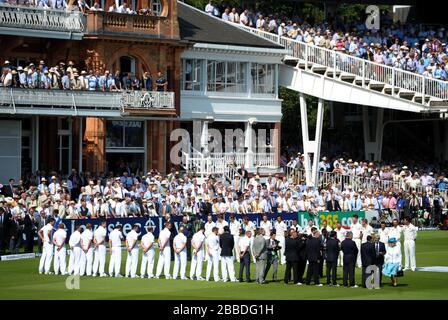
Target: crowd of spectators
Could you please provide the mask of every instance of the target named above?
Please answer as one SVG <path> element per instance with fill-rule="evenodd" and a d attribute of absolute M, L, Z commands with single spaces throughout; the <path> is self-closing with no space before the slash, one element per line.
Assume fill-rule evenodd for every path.
<path fill-rule="evenodd" d="M 0 87 L 6 87 L 55 90 L 77 90 L 100 91 L 144 90 L 149 91 L 166 91 L 168 84 L 167 79 L 160 70 L 154 82 L 152 75 L 147 71 L 143 71 L 142 77 L 138 77 L 134 74 L 130 72 L 124 74 L 117 70 L 113 75 L 108 69 L 103 72 L 90 70 L 88 72 L 84 70 L 78 70 L 74 62 L 69 60 L 67 64 L 61 60 L 56 66 L 50 67 L 42 60 L 35 64 L 31 62 L 24 67 L 21 65 L 13 65 L 10 61 L 6 60 L 1 68 Z"/>
<path fill-rule="evenodd" d="M 267 14 L 228 7 L 221 9 L 211 1 L 205 8 L 206 13 L 220 18 L 224 20 L 254 28 L 306 43 L 348 54 L 355 57 L 416 73 L 432 78 L 444 80 L 448 80 L 448 74 L 445 68 L 448 61 L 448 50 L 446 44 L 448 40 L 448 31 L 444 27 L 418 26 L 411 24 L 390 23 L 381 25 L 379 30 L 367 30 L 364 19 L 355 24 L 340 23 L 330 16 L 326 21 L 311 24 L 300 17 L 289 17 L 271 13 Z"/>
<path fill-rule="evenodd" d="M 106 10 L 101 7 L 100 1 L 94 0 L 75 0 L 73 5 L 69 5 L 67 0 L 0 0 L 0 5 L 25 6 L 47 9 L 78 11 L 83 13 L 87 13 L 90 11 L 104 11 L 117 13 L 155 16 L 159 13 L 153 11 L 151 7 L 132 8 L 126 1 L 109 1 L 110 5 Z"/>
<path fill-rule="evenodd" d="M 183 216 L 186 221 L 206 221 L 208 214 L 215 215 L 226 213 L 247 215 L 247 214 L 308 212 L 314 214 L 326 211 L 376 211 L 381 219 L 411 217 L 418 226 L 437 226 L 442 224 L 448 207 L 448 200 L 437 190 L 417 192 L 409 190 L 389 188 L 385 189 L 377 188 L 369 191 L 336 182 L 317 186 L 308 185 L 302 180 L 298 181 L 277 175 L 270 175 L 264 178 L 254 175 L 250 178 L 244 167 L 239 170 L 243 179 L 247 180 L 245 184 L 237 178 L 230 183 L 212 175 L 202 183 L 192 176 L 172 170 L 167 176 L 153 170 L 145 174 L 140 173 L 132 174 L 129 168 L 124 167 L 122 172 L 116 174 L 112 172 L 95 175 L 88 173 L 78 173 L 74 168 L 69 176 L 52 172 L 48 173 L 41 171 L 17 182 L 12 179 L 4 185 L 0 185 L 0 215 L 9 212 L 17 228 L 14 232 L 27 228 L 26 221 L 38 230 L 45 219 L 52 217 L 58 220 L 64 219 L 143 217 L 153 217 L 160 216 L 169 221 L 172 216 Z M 376 168 L 368 164 L 361 164 L 368 175 L 393 178 L 393 174 L 385 168 Z M 432 174 L 424 174 L 418 180 L 442 189 L 448 184 L 447 178 L 434 179 Z M 415 177 L 405 166 L 398 176 Z M 12 252 L 19 244 L 13 241 L 11 245 Z M 333 166 L 336 170 L 339 166 L 338 160 Z M 328 166 L 325 161 L 318 165 Z"/>

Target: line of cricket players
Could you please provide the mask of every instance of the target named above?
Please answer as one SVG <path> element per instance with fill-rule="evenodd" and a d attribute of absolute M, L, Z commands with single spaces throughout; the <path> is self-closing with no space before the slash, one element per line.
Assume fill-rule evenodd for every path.
<path fill-rule="evenodd" d="M 37 233 L 43 244 L 43 250 L 39 265 L 39 273 L 50 274 L 52 259 L 54 267 L 54 274 L 69 274 L 105 277 L 106 251 L 110 251 L 110 257 L 108 274 L 112 277 L 121 277 L 122 243 L 124 239 L 127 253 L 125 272 L 125 277 L 136 278 L 139 259 L 139 250 L 143 250 L 140 268 L 140 278 L 159 278 L 163 271 L 165 278 L 186 279 L 187 251 L 187 239 L 181 227 L 172 242 L 174 254 L 174 262 L 173 273 L 170 273 L 171 253 L 171 245 L 170 241 L 172 224 L 168 221 L 160 233 L 157 242 L 159 253 L 156 271 L 154 275 L 155 239 L 152 227 L 146 227 L 147 233 L 138 242 L 139 226 L 135 224 L 131 231 L 124 237 L 119 224 L 109 234 L 109 250 L 106 245 L 107 223 L 104 219 L 96 230 L 92 232 L 92 225 L 88 223 L 85 227 L 79 225 L 71 235 L 68 242 L 71 252 L 67 268 L 66 263 L 66 241 L 67 235 L 64 224 L 60 223 L 54 232 L 55 220 L 51 218 L 48 223 Z M 256 227 L 246 216 L 241 224 L 232 214 L 229 223 L 225 221 L 220 214 L 217 221 L 213 222 L 211 216 L 192 237 L 191 242 L 193 252 L 190 269 L 190 279 L 209 280 L 213 268 L 215 281 L 220 281 L 219 272 L 219 261 L 221 261 L 222 281 L 235 281 L 234 260 L 238 261 L 245 253 L 250 252 L 253 239 L 250 235 L 255 235 Z M 417 228 L 409 223 L 402 226 L 398 226 L 398 221 L 394 220 L 392 228 L 386 228 L 383 223 L 378 232 L 381 242 L 387 243 L 388 237 L 394 237 L 399 240 L 403 232 L 405 239 L 405 269 L 411 268 L 414 272 L 416 267 L 415 256 L 415 240 L 417 236 Z M 283 249 L 280 253 L 280 265 L 285 263 L 284 251 L 285 233 L 289 230 L 280 215 L 272 225 L 265 214 L 259 225 L 268 236 L 274 227 L 276 231 L 276 238 Z M 359 247 L 366 237 L 373 233 L 373 229 L 364 218 L 360 224 L 357 216 L 353 215 L 351 229 L 353 233 L 353 239 Z M 233 236 L 232 248 L 232 254 L 228 256 L 221 255 L 220 236 L 225 230 Z M 289 229 L 295 228 L 299 233 L 306 233 L 314 227 L 314 221 L 310 219 L 306 228 L 302 229 L 295 219 Z M 346 231 L 339 222 L 335 229 L 338 238 L 344 239 Z M 206 278 L 202 277 L 203 261 L 207 261 Z M 320 229 L 332 230 L 324 220 Z M 360 255 L 358 255 L 357 267 L 361 267 Z M 338 264 L 342 264 L 342 253 Z M 241 229 L 245 235 L 240 237 Z"/>

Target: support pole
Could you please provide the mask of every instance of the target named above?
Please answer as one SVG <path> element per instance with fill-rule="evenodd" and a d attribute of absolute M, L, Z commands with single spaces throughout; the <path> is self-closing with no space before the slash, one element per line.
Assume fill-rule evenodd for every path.
<path fill-rule="evenodd" d="M 248 171 L 249 170 L 253 167 L 254 161 L 253 162 L 254 155 L 253 146 L 254 148 L 253 141 L 253 127 L 252 129 L 253 122 L 250 118 L 246 123 L 245 136 L 245 146 L 247 150 L 246 149 L 245 162 L 245 167 Z"/>
<path fill-rule="evenodd" d="M 365 158 L 369 160 L 378 161 L 381 159 L 382 147 L 383 127 L 384 113 L 384 109 L 380 108 L 376 109 L 377 114 L 375 128 L 375 135 L 373 138 L 371 135 L 371 130 L 369 118 L 369 107 L 365 106 L 363 108 L 363 126 L 364 132 L 365 154 Z"/>
<path fill-rule="evenodd" d="M 83 158 L 82 153 L 83 145 L 82 147 L 83 141 L 83 119 L 81 116 L 79 119 L 80 123 L 79 124 L 79 142 L 78 140 L 79 145 L 79 149 L 78 156 L 79 156 L 78 163 L 78 173 L 82 172 L 83 168 L 82 159 Z"/>
<path fill-rule="evenodd" d="M 307 107 L 305 97 L 301 92 L 299 101 L 300 101 L 301 122 L 304 153 L 304 160 L 306 183 L 309 184 L 313 184 L 315 187 L 318 183 L 318 173 L 317 169 L 320 156 L 320 152 L 322 135 L 324 112 L 324 103 L 323 99 L 318 99 L 318 107 L 316 127 L 316 132 L 314 141 L 310 141 L 309 136 L 309 131 L 307 113 Z M 311 154 L 313 158 L 313 163 L 311 166 Z"/>

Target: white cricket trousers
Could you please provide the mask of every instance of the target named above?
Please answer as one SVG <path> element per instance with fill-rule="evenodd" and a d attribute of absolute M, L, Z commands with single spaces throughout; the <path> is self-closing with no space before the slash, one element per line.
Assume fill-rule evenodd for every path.
<path fill-rule="evenodd" d="M 170 272 L 171 252 L 171 248 L 167 246 L 162 250 L 164 251 L 159 251 L 159 257 L 156 270 L 156 277 L 160 277 L 163 268 L 165 278 L 170 278 Z"/>
<path fill-rule="evenodd" d="M 66 249 L 64 246 L 58 251 L 56 246 L 55 245 L 54 254 L 54 271 L 56 275 L 59 273 L 60 270 L 62 276 L 66 274 Z"/>
<path fill-rule="evenodd" d="M 111 252 L 111 254 L 109 264 L 109 275 L 112 276 L 116 276 L 120 275 L 121 263 L 121 247 L 112 247 Z"/>
<path fill-rule="evenodd" d="M 233 236 L 234 240 L 234 243 L 233 254 L 237 262 L 240 262 L 239 245 L 239 236 Z"/>
<path fill-rule="evenodd" d="M 343 256 L 344 256 L 342 251 L 339 252 L 338 261 L 338 266 L 343 266 Z"/>
<path fill-rule="evenodd" d="M 226 282 L 228 278 L 227 277 L 227 271 L 230 279 L 233 283 L 235 280 L 234 261 L 234 257 L 232 256 L 227 256 L 223 257 L 222 255 L 221 260 L 221 264 L 222 278 L 224 282 Z"/>
<path fill-rule="evenodd" d="M 141 276 L 145 276 L 147 272 L 149 277 L 153 277 L 154 275 L 153 271 L 154 269 L 154 261 L 155 251 L 152 247 L 152 249 L 150 249 L 145 253 L 144 254 L 143 252 L 140 272 Z"/>
<path fill-rule="evenodd" d="M 362 267 L 361 258 L 361 239 L 353 239 L 353 240 L 355 243 L 358 249 L 357 261 L 357 265 L 359 269 L 360 268 Z"/>
<path fill-rule="evenodd" d="M 74 247 L 71 251 L 70 257 L 69 260 L 68 273 L 71 274 L 79 275 L 80 264 L 81 252 L 82 251 L 80 247 Z"/>
<path fill-rule="evenodd" d="M 95 276 L 99 270 L 99 272 L 100 276 L 101 275 L 105 274 L 106 251 L 106 246 L 104 245 L 99 245 L 94 251 L 94 256 L 93 269 L 92 271 Z"/>
<path fill-rule="evenodd" d="M 39 268 L 39 272 L 43 272 L 48 273 L 50 272 L 51 264 L 53 256 L 54 248 L 53 244 L 48 243 L 44 243 L 43 246 L 42 254 L 40 259 Z"/>
<path fill-rule="evenodd" d="M 278 240 L 281 247 L 280 252 L 280 262 L 282 265 L 286 263 L 286 258 L 284 254 L 285 250 L 285 237 L 283 236 L 276 235 L 276 240 Z"/>
<path fill-rule="evenodd" d="M 207 260 L 206 277 L 207 282 L 210 278 L 211 272 L 212 266 L 213 268 L 213 273 L 214 281 L 217 282 L 220 280 L 219 275 L 219 256 L 218 252 L 214 252 L 211 257 L 208 253 L 207 256 Z"/>
<path fill-rule="evenodd" d="M 196 274 L 196 278 L 201 278 L 202 276 L 202 268 L 204 256 L 204 252 L 202 248 L 196 255 L 196 257 L 193 253 L 190 268 L 190 276 L 191 280 Z"/>
<path fill-rule="evenodd" d="M 93 254 L 93 248 L 89 248 L 85 253 L 84 250 L 81 250 L 80 267 L 80 276 L 85 276 L 83 275 L 91 276 L 92 274 Z"/>
<path fill-rule="evenodd" d="M 404 241 L 405 261 L 405 269 L 409 269 L 414 270 L 416 269 L 416 265 L 415 248 L 415 241 L 413 240 L 406 240 Z"/>
<path fill-rule="evenodd" d="M 136 275 L 138 265 L 139 249 L 135 248 L 130 251 L 132 252 L 127 252 L 127 258 L 126 262 L 125 275 L 133 278 L 137 276 Z"/>
<path fill-rule="evenodd" d="M 179 253 L 175 253 L 175 257 L 173 272 L 173 279 L 176 279 L 178 275 L 180 268 L 180 278 L 185 280 L 186 276 L 187 254 L 186 248 Z"/>

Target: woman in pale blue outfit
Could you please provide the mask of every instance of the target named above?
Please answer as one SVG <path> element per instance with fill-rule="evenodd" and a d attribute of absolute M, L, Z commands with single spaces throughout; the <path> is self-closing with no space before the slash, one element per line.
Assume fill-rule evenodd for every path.
<path fill-rule="evenodd" d="M 401 270 L 401 266 L 402 256 L 400 248 L 396 244 L 398 239 L 394 238 L 390 238 L 388 241 L 388 246 L 386 250 L 385 261 L 382 272 L 386 276 L 391 277 L 392 284 L 395 288 L 397 285 L 397 271 Z"/>

